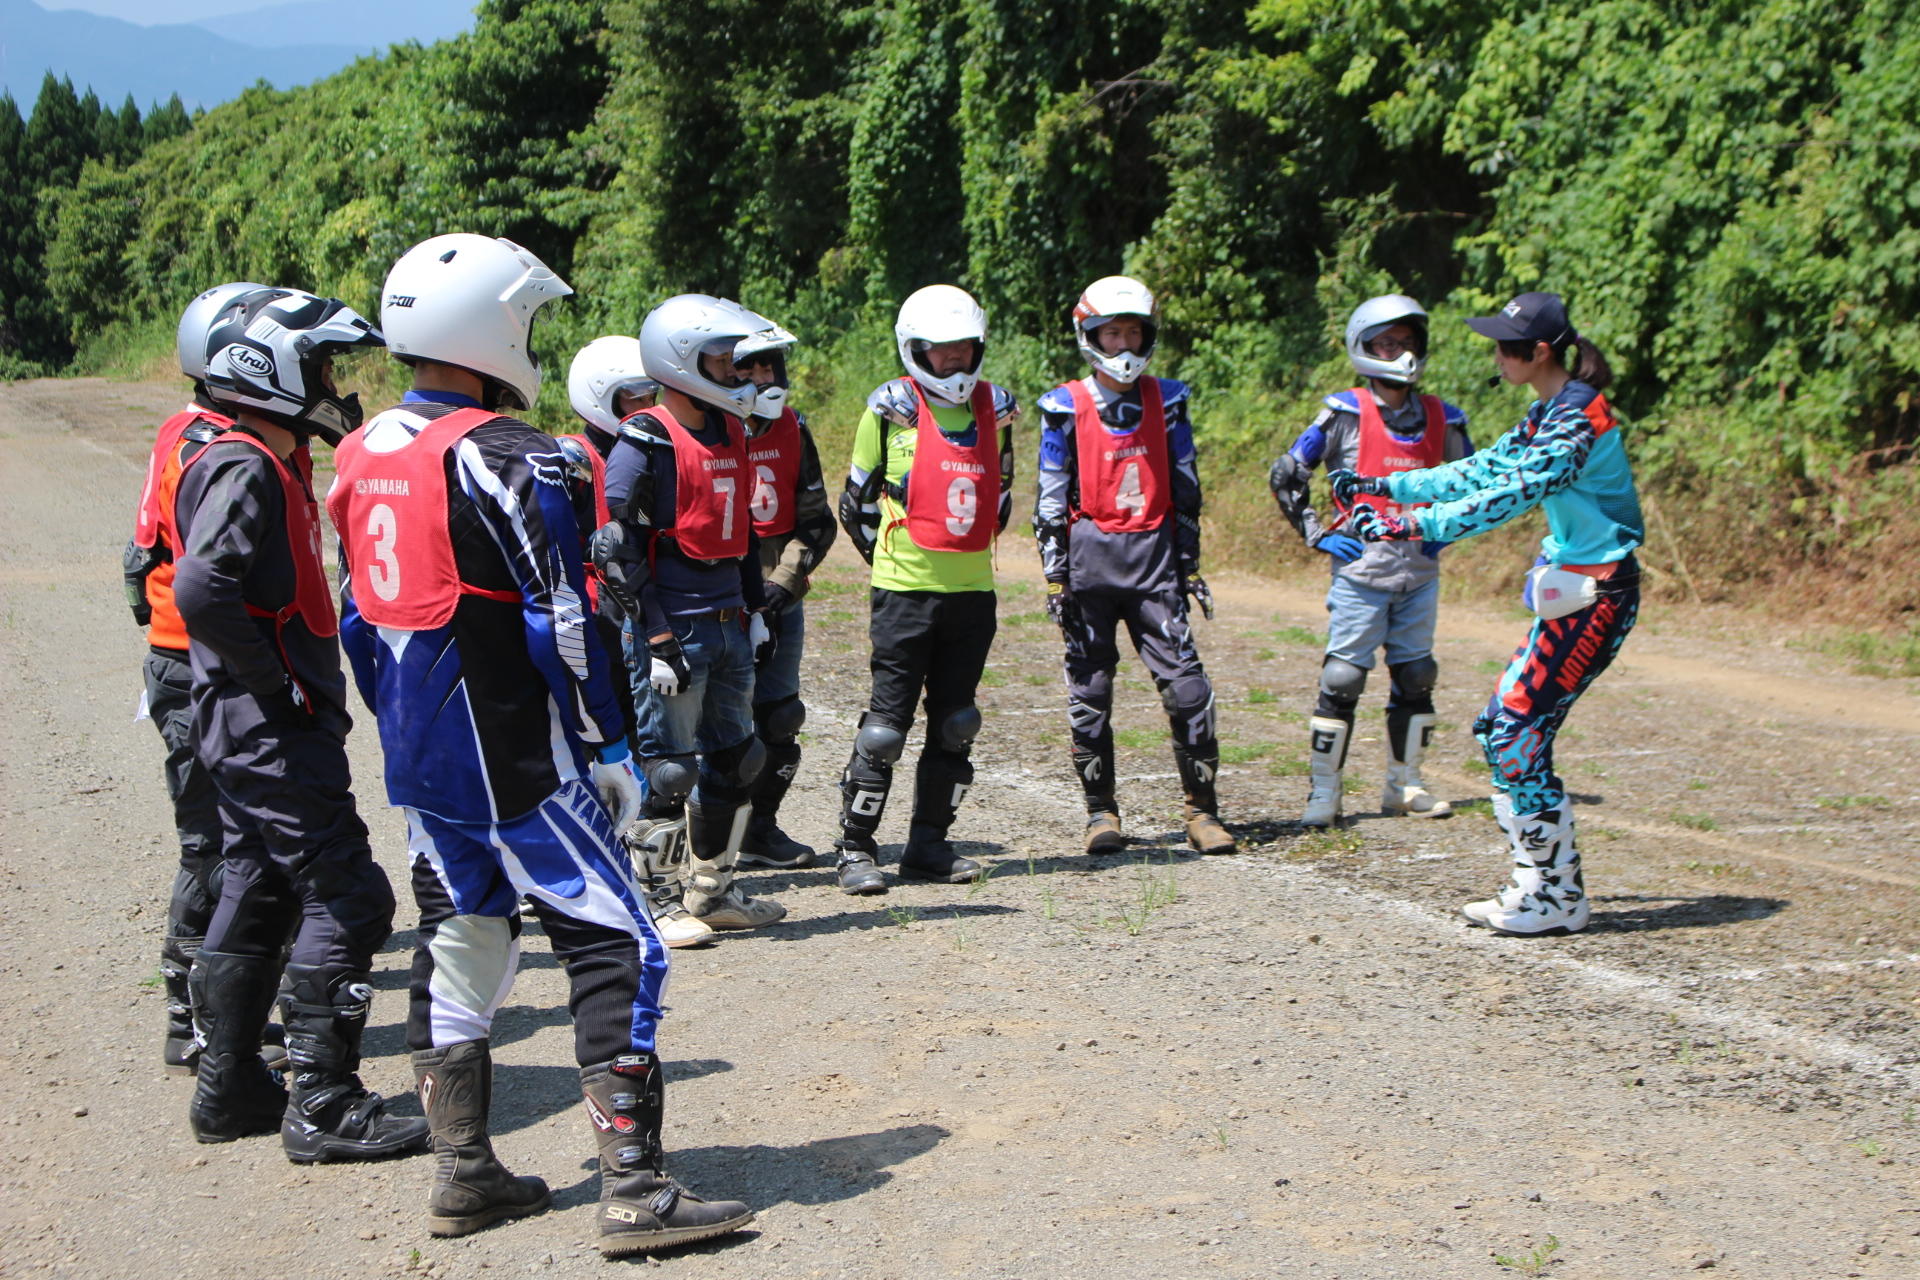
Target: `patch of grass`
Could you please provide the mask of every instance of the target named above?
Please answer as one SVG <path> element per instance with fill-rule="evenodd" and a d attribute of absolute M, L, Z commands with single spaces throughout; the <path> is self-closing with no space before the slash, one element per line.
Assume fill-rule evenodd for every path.
<path fill-rule="evenodd" d="M 1719 829 L 1719 821 L 1710 815 L 1675 811 L 1669 815 L 1671 821 L 1680 826 L 1699 831 L 1714 831 Z"/>
<path fill-rule="evenodd" d="M 842 609 L 830 609 L 821 612 L 809 621 L 816 621 L 821 625 L 831 625 L 852 622 L 855 616 L 851 611 Z"/>
<path fill-rule="evenodd" d="M 1506 660 L 1494 659 L 1486 659 L 1477 664 L 1476 669 L 1480 672 L 1489 674 L 1503 672 L 1509 664 Z"/>
<path fill-rule="evenodd" d="M 1011 614 L 1004 619 L 1005 623 L 1010 626 L 1021 627 L 1029 626 L 1050 621 L 1049 615 L 1043 610 Z"/>
<path fill-rule="evenodd" d="M 1871 632 L 1848 633 L 1826 641 L 1821 646 L 1822 652 L 1849 662 L 1857 673 L 1878 676 L 1920 676 L 1920 627 L 1911 627 L 1902 635 L 1887 635 Z"/>
<path fill-rule="evenodd" d="M 987 668 L 982 670 L 979 680 L 980 685 L 991 688 L 1004 687 L 1007 683 L 1007 677 L 1002 673 L 992 668 Z"/>
<path fill-rule="evenodd" d="M 995 585 L 1000 596 L 1016 599 L 1034 593 L 1039 589 L 1029 583 L 1018 581 Z"/>
<path fill-rule="evenodd" d="M 1683 868 L 1712 878 L 1725 877 L 1745 877 L 1751 875 L 1750 870 L 1745 867 L 1723 862 L 1704 862 L 1696 860 L 1691 860 L 1682 864 Z"/>
<path fill-rule="evenodd" d="M 1877 1139 L 1861 1139 L 1853 1144 L 1864 1155 L 1870 1158 L 1876 1158 L 1884 1154 L 1885 1148 Z"/>
<path fill-rule="evenodd" d="M 1492 801 L 1486 797 L 1452 802 L 1452 810 L 1457 815 L 1472 815 L 1485 817 L 1491 819 L 1493 815 Z"/>
<path fill-rule="evenodd" d="M 1229 764 L 1240 764 L 1259 759 L 1274 750 L 1277 744 L 1269 742 L 1257 742 L 1246 744 L 1223 744 L 1220 748 L 1220 761 Z"/>
<path fill-rule="evenodd" d="M 1117 730 L 1114 735 L 1116 743 L 1121 746 L 1138 749 L 1149 748 L 1158 745 L 1167 738 L 1166 730 L 1161 729 L 1134 728 Z"/>
<path fill-rule="evenodd" d="M 1302 837 L 1293 847 L 1293 852 L 1314 856 L 1319 856 L 1336 853 L 1351 853 L 1360 851 L 1364 846 L 1364 840 L 1358 832 L 1342 828 L 1333 828 L 1321 831 L 1316 831 Z"/>
<path fill-rule="evenodd" d="M 1137 936 L 1144 928 L 1145 924 L 1154 912 L 1171 905 L 1178 900 L 1177 871 L 1169 851 L 1164 869 L 1157 870 L 1144 858 L 1137 866 L 1138 896 L 1133 903 L 1120 909 L 1119 918 L 1130 936 Z"/>
<path fill-rule="evenodd" d="M 1253 688 L 1248 691 L 1246 700 L 1249 704 L 1256 705 L 1272 704 L 1278 702 L 1278 696 L 1273 691 L 1262 688 Z"/>
<path fill-rule="evenodd" d="M 1515 1255 L 1495 1254 L 1493 1260 L 1497 1265 L 1514 1270 L 1531 1277 L 1536 1277 L 1546 1274 L 1552 1258 L 1562 1244 L 1555 1235 L 1549 1234 L 1544 1243 L 1535 1246 L 1526 1253 Z"/>
<path fill-rule="evenodd" d="M 1867 794 L 1859 795 L 1840 795 L 1820 796 L 1815 801 L 1820 807 L 1835 810 L 1843 810 L 1855 808 L 1885 808 L 1891 803 L 1885 796 Z"/>
<path fill-rule="evenodd" d="M 1282 628 L 1272 633 L 1272 638 L 1284 644 L 1311 646 L 1317 646 L 1323 643 L 1323 637 L 1304 627 L 1295 625 Z"/>
<path fill-rule="evenodd" d="M 1580 837 L 1587 840 L 1616 841 L 1625 837 L 1625 833 L 1617 829 L 1601 826 L 1583 826 L 1580 830 Z"/>
<path fill-rule="evenodd" d="M 1055 683 L 1058 677 L 1053 675 L 1034 672 L 1028 672 L 1022 677 L 1025 683 L 1030 686 L 1043 686 Z"/>
<path fill-rule="evenodd" d="M 1703 779 L 1696 779 L 1689 782 L 1686 787 L 1690 790 L 1708 790 L 1712 785 L 1710 781 Z"/>
<path fill-rule="evenodd" d="M 1281 777 L 1307 776 L 1310 771 L 1310 764 L 1307 758 L 1298 756 L 1267 762 L 1267 772 L 1272 776 Z"/>
<path fill-rule="evenodd" d="M 164 984 L 164 976 L 157 969 L 155 972 L 140 981 L 137 985 L 143 989 L 156 989 Z"/>
<path fill-rule="evenodd" d="M 894 925 L 905 928 L 915 923 L 918 919 L 918 911 L 914 906 L 902 904 L 886 907 L 886 913 Z"/>
<path fill-rule="evenodd" d="M 1278 656 L 1276 651 L 1270 648 L 1262 648 L 1255 653 L 1254 658 L 1257 661 L 1270 661 L 1274 659 Z"/>
<path fill-rule="evenodd" d="M 1342 795 L 1355 795 L 1367 790 L 1371 782 L 1352 773 L 1345 773 L 1342 778 Z"/>
<path fill-rule="evenodd" d="M 968 897 L 973 898 L 983 891 L 997 870 L 995 865 L 983 865 L 973 876 L 969 882 Z"/>

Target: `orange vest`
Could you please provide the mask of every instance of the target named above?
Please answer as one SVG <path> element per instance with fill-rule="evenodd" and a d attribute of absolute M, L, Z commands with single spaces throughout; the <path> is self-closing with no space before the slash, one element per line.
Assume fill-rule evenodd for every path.
<path fill-rule="evenodd" d="M 234 424 L 232 419 L 192 403 L 166 420 L 159 429 L 150 458 L 147 476 L 137 507 L 133 542 L 144 549 L 164 546 L 169 554 L 145 578 L 145 594 L 151 610 L 147 639 L 150 646 L 185 651 L 188 646 L 188 636 L 174 600 L 175 563 L 180 553 L 180 542 L 175 523 L 174 503 L 183 466 L 181 445 L 187 430 L 201 421 L 223 432 Z"/>

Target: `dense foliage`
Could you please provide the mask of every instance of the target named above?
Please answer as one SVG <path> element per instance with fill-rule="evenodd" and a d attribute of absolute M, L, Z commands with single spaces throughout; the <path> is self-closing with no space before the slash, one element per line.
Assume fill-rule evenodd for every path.
<path fill-rule="evenodd" d="M 1920 426 L 1920 32 L 1901 0 L 1620 0 L 1551 7 L 1500 0 L 876 0 L 870 3 L 623 0 L 489 0 L 474 32 L 430 49 L 403 47 L 303 91 L 255 90 L 197 120 L 185 135 L 111 147 L 104 124 L 41 123 L 42 112 L 74 111 L 49 89 L 25 127 L 0 103 L 0 150 L 26 179 L 1 192 L 0 238 L 38 225 L 45 254 L 0 239 L 1 356 L 58 362 L 63 344 L 157 339 L 196 288 L 233 277 L 302 283 L 371 307 L 383 270 L 408 243 L 441 230 L 470 229 L 520 239 L 569 276 L 580 295 L 542 330 L 550 362 L 601 331 L 633 331 L 651 300 L 689 287 L 738 295 L 804 336 L 808 401 L 834 432 L 891 360 L 891 309 L 913 286 L 948 279 L 981 296 L 995 326 L 989 373 L 1029 398 L 1074 367 L 1064 314 L 1087 279 L 1124 269 L 1161 291 L 1168 320 L 1161 371 L 1195 382 L 1216 474 L 1230 467 L 1257 496 L 1258 461 L 1284 445 L 1323 392 L 1348 382 L 1335 338 L 1352 304 L 1389 287 L 1421 296 L 1437 315 L 1429 385 L 1472 409 L 1484 439 L 1513 418 L 1517 395 L 1485 388 L 1486 349 L 1455 322 L 1525 288 L 1557 288 L 1614 361 L 1642 467 L 1676 511 L 1733 514 L 1818 556 L 1864 555 L 1885 528 L 1872 513 L 1913 505 L 1909 452 Z M 1744 572 L 1730 546 L 1713 579 Z"/>

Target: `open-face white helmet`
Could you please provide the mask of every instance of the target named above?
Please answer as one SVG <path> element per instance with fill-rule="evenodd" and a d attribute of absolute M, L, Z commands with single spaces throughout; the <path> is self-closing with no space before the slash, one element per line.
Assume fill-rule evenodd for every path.
<path fill-rule="evenodd" d="M 574 411 L 590 426 L 609 435 L 617 434 L 622 419 L 616 404 L 620 393 L 643 397 L 657 394 L 660 384 L 647 374 L 641 362 L 638 339 L 629 336 L 609 335 L 595 339 L 580 350 L 571 361 L 568 377 L 569 400 Z"/>
<path fill-rule="evenodd" d="M 537 310 L 547 302 L 572 294 L 572 289 L 533 254 L 510 241 L 465 232 L 436 236 L 411 248 L 390 270 L 382 289 L 381 320 L 393 354 L 404 361 L 427 360 L 462 368 L 483 378 L 495 392 L 489 407 L 525 410 L 536 402 L 543 377 L 530 340 Z"/>
<path fill-rule="evenodd" d="M 758 360 L 770 360 L 774 367 L 774 381 L 757 387 L 752 416 L 769 421 L 778 418 L 785 409 L 789 380 L 785 357 L 797 342 L 794 335 L 772 321 L 753 312 L 763 327 L 736 344 L 734 354 L 736 366 L 742 369 Z"/>
<path fill-rule="evenodd" d="M 1428 314 L 1413 298 L 1403 295 L 1384 295 L 1369 299 L 1354 310 L 1347 324 L 1345 335 L 1346 350 L 1355 372 L 1362 377 L 1409 386 L 1417 382 L 1425 363 L 1428 345 Z M 1367 344 L 1395 324 L 1404 324 L 1415 332 L 1412 347 L 1389 360 L 1367 351 Z"/>
<path fill-rule="evenodd" d="M 1159 316 L 1155 297 L 1144 283 L 1130 277 L 1116 275 L 1102 278 L 1088 285 L 1073 309 L 1072 317 L 1076 342 L 1083 357 L 1095 368 L 1120 383 L 1131 385 L 1144 372 L 1157 343 Z M 1142 349 L 1137 352 L 1126 350 L 1112 354 L 1102 351 L 1092 340 L 1094 330 L 1118 316 L 1134 315 L 1142 321 L 1144 332 Z"/>
<path fill-rule="evenodd" d="M 641 362 L 652 378 L 698 402 L 741 418 L 752 414 L 757 396 L 756 386 L 743 378 L 734 386 L 712 380 L 701 368 L 701 354 L 720 357 L 731 372 L 738 343 L 766 327 L 766 320 L 733 301 L 702 294 L 682 294 L 670 298 L 649 312 L 640 328 L 639 343 Z"/>
<path fill-rule="evenodd" d="M 363 415 L 357 395 L 341 396 L 327 386 L 320 367 L 331 358 L 358 349 L 383 347 L 382 334 L 341 301 L 296 290 L 262 288 L 236 298 L 213 321 L 207 334 L 204 385 L 215 406 L 231 411 L 250 410 L 294 432 L 317 435 L 333 444 L 361 424 Z"/>
<path fill-rule="evenodd" d="M 233 282 L 215 286 L 199 294 L 184 309 L 177 329 L 176 346 L 181 373 L 197 384 L 205 377 L 207 340 L 212 321 L 238 298 L 267 287 L 256 283 L 246 282 Z"/>
<path fill-rule="evenodd" d="M 978 380 L 986 341 L 986 315 L 974 297 L 953 285 L 939 284 L 923 287 L 907 297 L 899 311 L 895 329 L 899 355 L 907 374 L 934 398 L 948 405 L 965 404 Z M 960 371 L 945 377 L 938 377 L 923 361 L 925 349 L 932 345 L 964 340 L 973 342 L 972 361 Z"/>

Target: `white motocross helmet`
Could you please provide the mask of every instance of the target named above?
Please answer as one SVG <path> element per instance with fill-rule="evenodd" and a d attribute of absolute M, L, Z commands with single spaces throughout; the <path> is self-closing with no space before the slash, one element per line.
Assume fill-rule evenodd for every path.
<path fill-rule="evenodd" d="M 189 303 L 183 312 L 177 329 L 176 346 L 181 373 L 197 384 L 204 380 L 206 368 L 206 349 L 209 330 L 214 319 L 236 300 L 247 294 L 266 288 L 260 284 L 248 282 L 233 282 L 216 286 L 201 293 Z"/>
<path fill-rule="evenodd" d="M 730 365 L 739 342 L 764 329 L 769 322 L 735 302 L 703 294 L 684 294 L 671 297 L 648 313 L 640 329 L 639 344 L 641 362 L 651 377 L 697 402 L 743 419 L 754 411 L 758 388 L 745 379 L 732 387 L 709 379 L 700 368 L 700 354 L 723 355 Z"/>
<path fill-rule="evenodd" d="M 1369 299 L 1354 310 L 1346 326 L 1345 347 L 1355 372 L 1362 377 L 1410 386 L 1417 382 L 1426 361 L 1428 330 L 1428 314 L 1413 298 L 1403 295 L 1384 295 Z M 1412 350 L 1403 352 L 1389 361 L 1366 351 L 1366 344 L 1394 324 L 1405 324 L 1416 332 Z"/>
<path fill-rule="evenodd" d="M 733 357 L 738 368 L 757 358 L 773 357 L 776 372 L 774 381 L 758 388 L 751 416 L 769 421 L 779 418 L 785 408 L 789 383 L 785 360 L 787 354 L 797 342 L 794 335 L 772 321 L 753 312 L 762 325 L 761 329 L 736 344 Z"/>
<path fill-rule="evenodd" d="M 1120 383 L 1131 385 L 1144 372 L 1157 344 L 1159 317 L 1156 298 L 1144 283 L 1130 277 L 1115 275 L 1102 278 L 1089 285 L 1073 308 L 1073 327 L 1078 348 L 1089 364 Z M 1109 355 L 1092 343 L 1092 332 L 1102 324 L 1122 315 L 1132 315 L 1141 318 L 1144 328 L 1143 350 L 1139 352 L 1125 351 Z"/>
<path fill-rule="evenodd" d="M 340 396 L 326 387 L 319 370 L 324 361 L 350 351 L 385 346 L 381 333 L 341 301 L 300 291 L 268 288 L 240 296 L 213 320 L 206 338 L 205 387 L 217 408 L 253 411 L 296 433 L 315 434 L 333 444 L 360 425 L 363 415 L 357 395 Z"/>
<path fill-rule="evenodd" d="M 434 236 L 411 249 L 391 267 L 382 290 L 381 319 L 392 353 L 404 361 L 420 359 L 452 365 L 478 375 L 498 389 L 500 408 L 525 410 L 535 404 L 543 377 L 530 343 L 535 314 L 544 303 L 572 294 L 572 289 L 533 254 L 510 241 L 463 232 Z"/>
<path fill-rule="evenodd" d="M 910 295 L 901 305 L 895 328 L 899 356 L 907 374 L 931 396 L 947 405 L 965 404 L 978 381 L 986 339 L 986 315 L 976 300 L 966 292 L 951 285 L 941 284 L 922 287 Z M 929 345 L 969 339 L 974 345 L 974 358 L 966 369 L 941 379 L 920 360 Z"/>
<path fill-rule="evenodd" d="M 580 350 L 571 361 L 568 377 L 569 400 L 574 411 L 589 425 L 608 435 L 618 434 L 621 418 L 615 405 L 621 392 L 641 397 L 657 394 L 660 384 L 647 374 L 641 362 L 638 340 L 630 336 L 610 335 L 595 339 Z"/>

